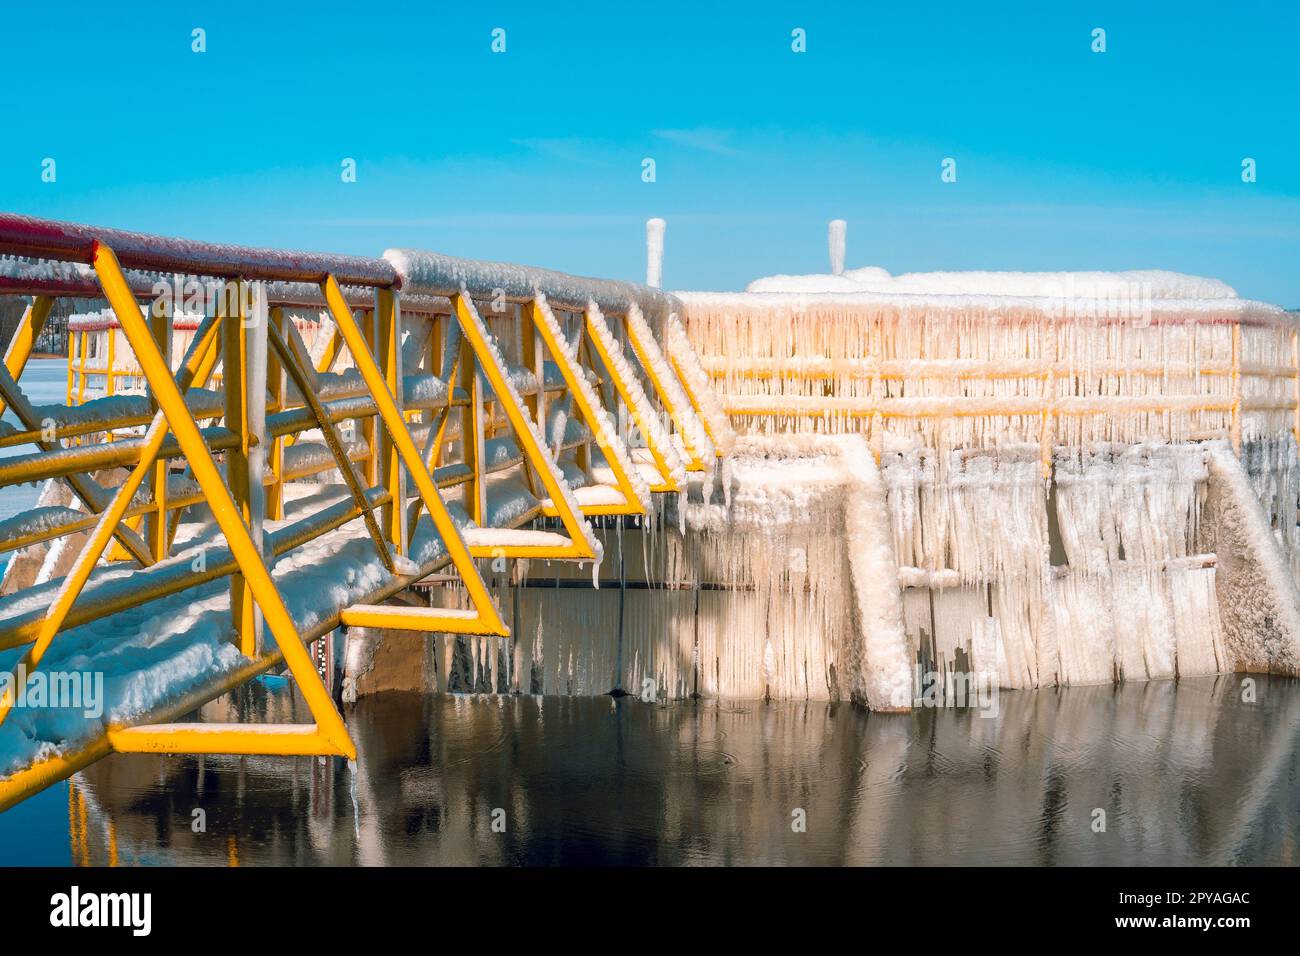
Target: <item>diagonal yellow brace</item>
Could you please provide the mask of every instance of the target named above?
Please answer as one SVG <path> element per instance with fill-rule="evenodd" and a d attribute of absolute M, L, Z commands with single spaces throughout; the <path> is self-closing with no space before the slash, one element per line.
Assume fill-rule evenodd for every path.
<path fill-rule="evenodd" d="M 683 464 L 675 449 L 667 441 L 668 437 L 657 417 L 652 419 L 649 401 L 639 381 L 630 374 L 631 370 L 620 353 L 615 352 L 619 347 L 604 316 L 598 310 L 589 308 L 586 314 L 589 341 L 605 370 L 608 378 L 612 380 L 619 397 L 632 416 L 638 430 L 645 439 L 660 477 L 660 482 L 651 485 L 651 492 L 676 492 L 681 489 L 673 473 Z"/>
<path fill-rule="evenodd" d="M 0 365 L 0 398 L 7 402 L 25 429 L 39 431 L 41 426 L 35 417 L 35 412 L 6 367 Z M 88 475 L 72 474 L 64 478 L 73 491 L 89 510 L 97 514 L 104 510 L 108 493 Z M 143 566 L 153 565 L 154 561 L 148 546 L 140 535 L 123 524 L 114 528 L 114 534 L 131 555 Z M 34 443 L 43 451 L 53 451 L 59 447 L 59 443 L 40 440 Z"/>
<path fill-rule="evenodd" d="M 714 451 L 705 426 L 683 392 L 638 307 L 634 303 L 628 311 L 626 327 L 629 342 L 655 392 L 668 411 L 688 458 L 687 470 L 697 472 L 709 471 L 713 466 Z"/>
<path fill-rule="evenodd" d="M 597 398 L 586 381 L 579 378 L 581 373 L 576 366 L 576 356 L 559 336 L 560 331 L 553 313 L 544 301 L 535 299 L 528 303 L 538 333 L 559 369 L 580 416 L 593 435 L 624 499 L 625 504 L 618 506 L 605 506 L 601 513 L 614 514 L 646 514 L 646 509 L 641 502 L 628 471 L 630 463 L 621 440 L 595 403 Z"/>
<path fill-rule="evenodd" d="M 361 514 L 385 568 L 391 573 L 396 573 L 393 557 L 379 527 L 365 492 L 362 488 L 336 428 L 315 394 L 302 369 L 303 356 L 293 354 L 274 324 L 268 325 L 268 339 L 286 372 L 290 375 L 312 413 L 341 474 Z"/>
<path fill-rule="evenodd" d="M 726 457 L 735 441 L 735 433 L 724 415 L 720 415 L 716 427 L 706 407 L 706 401 L 714 405 L 721 414 L 721 407 L 717 405 L 717 398 L 707 383 L 707 377 L 677 315 L 673 312 L 667 319 L 665 330 L 665 344 L 666 352 L 677 380 L 703 427 L 719 458 Z M 693 376 L 687 372 L 689 363 L 701 383 L 698 388 L 692 381 Z"/>
<path fill-rule="evenodd" d="M 146 477 L 150 474 L 167 435 L 166 420 L 159 411 L 146 432 L 140 459 L 100 516 L 89 540 L 79 554 L 41 622 L 36 638 L 14 669 L 14 674 L 29 674 L 36 669 L 55 636 L 59 633 L 73 605 L 81 593 L 93 570 L 112 538 L 114 530 L 125 514 Z M 216 319 L 207 318 L 196 333 L 195 344 L 181 372 L 181 388 L 187 388 L 207 339 L 215 333 L 217 326 Z M 17 681 L 11 680 L 7 685 L 9 689 L 0 700 L 0 725 L 6 719 L 13 704 L 12 693 Z"/>
<path fill-rule="evenodd" d="M 486 633 L 508 636 L 510 632 L 491 598 L 465 543 L 415 445 L 405 421 L 398 407 L 334 278 L 328 275 L 321 287 L 331 314 L 375 403 L 399 455 L 415 485 L 454 566 L 466 587 L 470 601 L 478 616 L 478 624 L 470 625 L 463 617 L 439 614 L 436 608 L 424 617 L 437 623 L 436 630 L 453 633 Z M 356 620 L 345 610 L 340 618 L 347 626 Z M 404 627 L 400 622 L 372 626 Z"/>
<path fill-rule="evenodd" d="M 338 754 L 355 760 L 355 746 L 318 673 L 289 612 L 247 527 L 242 522 L 240 513 L 143 317 L 112 250 L 98 241 L 94 244 L 93 265 L 105 294 L 114 311 L 159 406 L 190 463 L 194 475 L 249 587 L 316 723 L 317 754 Z M 135 744 L 169 752 L 224 752 L 192 748 L 190 736 L 143 726 L 121 731 L 112 742 L 119 749 L 135 749 Z M 213 746 L 227 743 L 218 736 Z"/>
<path fill-rule="evenodd" d="M 513 392 L 495 348 L 486 336 L 486 329 L 466 294 L 452 295 L 452 300 L 462 334 L 469 343 L 477 361 L 502 406 L 512 430 L 518 440 L 526 460 L 532 463 L 544 488 L 554 505 L 563 526 L 575 549 L 572 558 L 579 560 L 595 559 L 596 555 L 588 542 L 584 518 L 570 506 L 562 476 L 554 460 L 542 445 L 523 407 L 511 398 Z"/>
<path fill-rule="evenodd" d="M 8 346 L 4 358 L 4 363 L 9 374 L 16 380 L 20 379 L 54 303 L 54 299 L 47 296 L 36 296 L 31 305 L 27 307 L 18 328 Z M 0 416 L 5 412 L 6 402 L 0 398 Z"/>

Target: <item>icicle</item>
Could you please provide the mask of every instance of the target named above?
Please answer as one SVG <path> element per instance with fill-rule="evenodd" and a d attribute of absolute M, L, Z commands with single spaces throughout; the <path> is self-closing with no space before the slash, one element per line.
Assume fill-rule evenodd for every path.
<path fill-rule="evenodd" d="M 349 792 L 353 811 L 354 827 L 354 837 L 360 841 L 360 817 L 357 793 L 358 777 L 358 765 L 356 760 L 350 759 L 347 761 L 350 778 L 349 783 Z"/>

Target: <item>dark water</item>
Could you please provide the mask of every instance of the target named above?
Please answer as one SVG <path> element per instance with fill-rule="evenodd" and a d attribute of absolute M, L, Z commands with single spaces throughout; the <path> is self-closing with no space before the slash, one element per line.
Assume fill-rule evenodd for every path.
<path fill-rule="evenodd" d="M 360 754 L 356 773 L 336 759 L 113 757 L 0 817 L 0 863 L 412 864 L 1096 864 L 1295 863 L 1300 857 L 1300 682 L 1257 678 L 1257 702 L 1243 702 L 1240 676 L 1143 684 L 1000 694 L 996 718 L 973 710 L 923 710 L 907 716 L 866 715 L 846 705 L 681 702 L 660 706 L 634 700 L 395 696 L 367 698 L 348 715 Z M 304 719 L 290 692 L 256 686 L 234 700 L 208 705 L 206 719 Z M 206 829 L 195 833 L 196 809 L 204 812 Z"/>

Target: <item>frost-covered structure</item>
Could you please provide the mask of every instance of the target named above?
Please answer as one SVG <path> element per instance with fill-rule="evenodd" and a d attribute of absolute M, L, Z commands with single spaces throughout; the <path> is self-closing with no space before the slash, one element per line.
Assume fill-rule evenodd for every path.
<path fill-rule="evenodd" d="M 895 276 L 870 268 L 816 276 L 777 276 L 756 281 L 740 294 L 678 293 L 687 335 L 737 431 L 795 445 L 814 435 L 857 435 L 869 443 L 887 491 L 888 524 L 911 659 L 927 672 L 992 675 L 1005 688 L 1160 678 L 1234 670 L 1297 673 L 1300 627 L 1297 615 L 1300 371 L 1296 323 L 1280 308 L 1241 299 L 1223 282 L 1165 272 L 1091 273 L 938 273 Z"/>

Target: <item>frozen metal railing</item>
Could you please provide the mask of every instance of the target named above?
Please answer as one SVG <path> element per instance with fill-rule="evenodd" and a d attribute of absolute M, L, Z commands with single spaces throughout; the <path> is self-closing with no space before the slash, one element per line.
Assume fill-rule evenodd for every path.
<path fill-rule="evenodd" d="M 1300 350 L 1294 318 L 1276 307 L 1241 300 L 1147 301 L 1143 314 L 1093 314 L 1088 303 L 970 296 L 682 293 L 690 343 L 721 396 L 725 412 L 748 430 L 841 430 L 866 432 L 878 457 L 892 427 L 920 435 L 923 444 L 956 448 L 1009 438 L 1040 445 L 1043 473 L 1049 474 L 1055 448 L 1088 442 L 1223 437 L 1240 453 L 1245 435 L 1282 431 L 1300 440 Z"/>
<path fill-rule="evenodd" d="M 0 808 L 112 751 L 353 754 L 347 732 L 305 647 L 340 624 L 473 634 L 509 634 L 474 563 L 483 556 L 599 561 L 600 549 L 585 516 L 646 514 L 652 493 L 684 491 L 684 467 L 711 470 L 691 436 L 669 436 L 666 424 L 707 434 L 708 424 L 661 379 L 670 364 L 652 337 L 628 335 L 618 321 L 669 320 L 672 300 L 645 287 L 416 253 L 396 262 L 199 243 L 0 214 L 0 294 L 31 297 L 0 373 L 0 401 L 19 421 L 0 427 L 0 444 L 37 450 L 0 460 L 0 487 L 51 480 L 69 485 L 81 508 L 41 507 L 0 523 L 0 550 L 15 551 L 87 535 L 70 566 L 0 599 L 0 653 L 13 675 L 25 680 L 68 628 L 113 621 L 115 615 L 156 601 L 163 616 L 175 598 L 224 580 L 229 590 L 228 633 L 241 657 L 170 691 L 133 716 L 78 730 L 47 759 L 0 768 Z M 120 365 L 146 389 L 87 394 L 87 367 L 70 370 L 68 404 L 35 406 L 21 384 L 33 346 L 58 295 L 107 300 L 104 378 L 113 383 Z M 199 726 L 165 723 L 283 661 L 298 681 L 316 725 Z M 380 601 L 448 565 L 468 591 L 469 610 L 392 608 Z M 178 370 L 171 341 L 182 309 L 181 287 L 212 303 L 194 324 Z M 199 505 L 220 528 L 220 546 L 200 548 L 178 536 L 184 515 Z M 341 476 L 345 488 L 329 497 L 289 497 L 295 482 L 326 472 Z M 313 593 L 310 574 L 336 555 L 356 584 Z M 4 749 L 16 698 L 12 679 L 0 699 L 0 757 Z M 320 322 L 315 351 L 307 347 L 299 327 L 304 308 Z M 562 533 L 523 529 L 542 515 L 555 518 Z M 644 446 L 630 447 L 628 423 L 634 424 Z M 518 343 L 512 363 L 500 340 Z M 369 557 L 353 541 L 371 542 Z M 542 431 L 556 418 L 559 434 Z"/>

